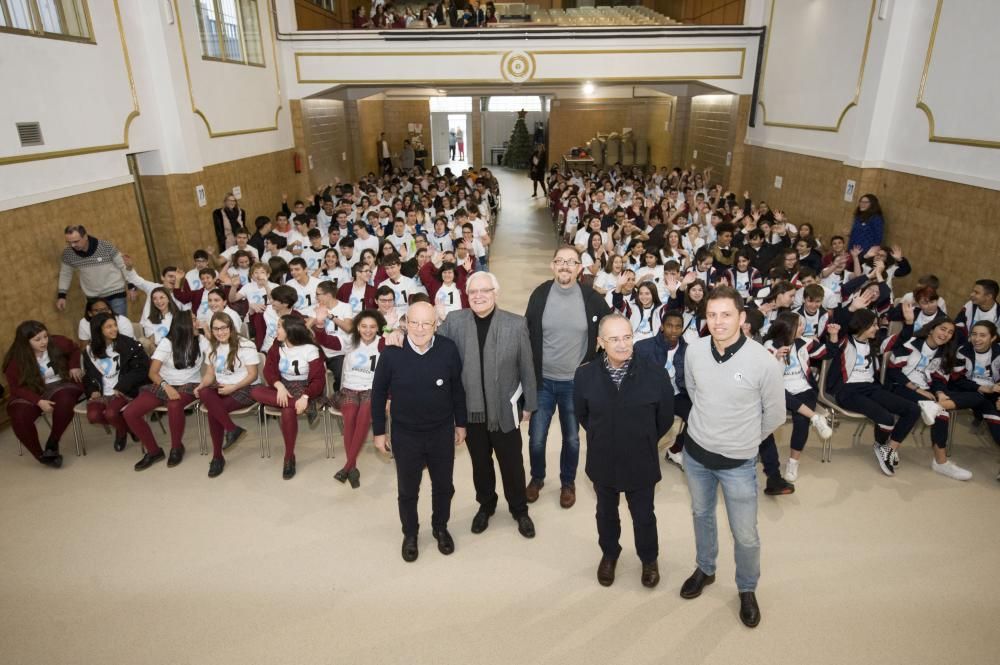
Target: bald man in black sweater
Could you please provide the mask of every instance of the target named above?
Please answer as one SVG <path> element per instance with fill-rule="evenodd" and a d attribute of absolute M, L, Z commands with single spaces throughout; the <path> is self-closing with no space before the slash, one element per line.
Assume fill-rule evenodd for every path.
<path fill-rule="evenodd" d="M 380 356 L 373 381 L 371 402 L 374 443 L 379 450 L 386 451 L 386 402 L 391 394 L 391 415 L 393 423 L 393 450 L 397 473 L 399 511 L 403 533 L 402 558 L 410 563 L 418 557 L 417 537 L 419 528 L 417 505 L 423 469 L 427 467 L 432 482 L 432 529 L 440 552 L 446 555 L 454 553 L 455 544 L 447 529 L 453 489 L 454 448 L 464 442 L 467 413 L 462 376 L 462 361 L 455 343 L 448 338 L 435 335 L 437 315 L 433 306 L 424 301 L 410 305 L 407 314 L 407 336 L 401 347 L 387 347 Z"/>

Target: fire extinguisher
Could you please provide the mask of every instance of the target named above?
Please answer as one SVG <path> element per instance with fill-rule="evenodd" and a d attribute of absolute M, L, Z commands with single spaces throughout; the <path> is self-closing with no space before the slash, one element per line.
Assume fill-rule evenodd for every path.
<path fill-rule="evenodd" d="M 297 174 L 302 173 L 302 160 L 301 155 L 296 151 L 293 155 L 294 172 Z"/>

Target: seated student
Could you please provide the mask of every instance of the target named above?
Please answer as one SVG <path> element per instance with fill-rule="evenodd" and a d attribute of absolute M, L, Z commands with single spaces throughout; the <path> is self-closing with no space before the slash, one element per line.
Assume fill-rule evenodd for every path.
<path fill-rule="evenodd" d="M 830 318 L 829 314 L 822 306 L 826 295 L 823 287 L 816 283 L 810 283 L 802 289 L 802 305 L 792 310 L 803 318 L 804 324 L 804 330 L 800 336 L 807 342 L 822 335 L 825 330 Z"/>
<path fill-rule="evenodd" d="M 256 404 L 250 393 L 251 387 L 257 381 L 259 370 L 259 357 L 253 342 L 241 336 L 229 317 L 216 313 L 211 319 L 205 367 L 205 371 L 194 391 L 195 398 L 200 399 L 206 411 L 213 452 L 208 474 L 209 478 L 214 478 L 222 473 L 225 465 L 224 451 L 236 443 L 247 432 L 232 421 L 230 413 Z"/>
<path fill-rule="evenodd" d="M 638 285 L 635 290 L 635 299 L 629 319 L 633 329 L 633 336 L 635 343 L 654 337 L 661 328 L 660 319 L 661 302 L 658 296 L 658 291 L 655 284 L 649 280 Z"/>
<path fill-rule="evenodd" d="M 323 233 L 318 229 L 310 229 L 307 233 L 309 244 L 303 248 L 300 257 L 306 261 L 307 267 L 310 273 L 314 273 L 321 269 L 327 252 L 331 248 L 323 243 Z"/>
<path fill-rule="evenodd" d="M 352 331 L 345 353 L 341 385 L 332 402 L 343 414 L 343 435 L 346 459 L 344 467 L 335 474 L 334 478 L 342 483 L 348 480 L 354 489 L 360 487 L 360 473 L 357 467 L 357 459 L 371 426 L 371 391 L 375 368 L 385 343 L 381 333 L 385 326 L 385 321 L 378 312 L 364 310 L 355 317 L 351 325 Z"/>
<path fill-rule="evenodd" d="M 366 309 L 376 309 L 376 288 L 369 283 L 373 271 L 370 265 L 363 262 L 359 262 L 350 267 L 353 281 L 339 285 L 337 296 L 338 300 L 348 303 L 355 315 Z"/>
<path fill-rule="evenodd" d="M 836 257 L 841 256 L 847 257 L 847 252 L 846 241 L 844 237 L 840 235 L 835 235 L 830 238 L 830 250 L 827 254 L 823 255 L 821 263 L 823 270 L 832 264 Z"/>
<path fill-rule="evenodd" d="M 794 301 L 796 289 L 789 281 L 777 281 L 759 292 L 756 307 L 764 316 L 764 323 L 760 333 L 765 334 L 779 313 L 790 309 Z"/>
<path fill-rule="evenodd" d="M 339 389 L 342 371 L 344 349 L 349 341 L 353 323 L 353 314 L 350 305 L 337 299 L 335 287 L 332 282 L 326 281 L 320 283 L 317 289 L 318 302 L 313 317 L 307 319 L 307 326 L 311 329 L 317 344 L 323 352 L 324 362 L 333 375 L 333 389 Z"/>
<path fill-rule="evenodd" d="M 135 400 L 124 412 L 124 418 L 131 432 L 139 438 L 145 449 L 144 457 L 135 464 L 135 471 L 142 471 L 165 458 L 165 453 L 158 444 L 144 417 L 158 407 L 167 406 L 171 445 L 168 467 L 174 467 L 181 463 L 185 452 L 183 437 L 186 423 L 185 410 L 196 398 L 194 392 L 201 379 L 201 368 L 209 343 L 196 334 L 191 315 L 184 314 L 174 317 L 168 336 L 158 343 L 152 357 L 148 373 L 151 384 L 143 386 Z"/>
<path fill-rule="evenodd" d="M 849 255 L 842 253 L 835 256 L 829 265 L 825 266 L 820 275 L 820 284 L 824 287 L 825 297 L 823 305 L 827 310 L 833 310 L 841 306 L 843 302 L 843 285 L 851 280 L 856 276 L 847 269 L 850 262 Z"/>
<path fill-rule="evenodd" d="M 694 274 L 696 279 L 700 280 L 708 287 L 713 287 L 723 274 L 723 272 L 718 270 L 714 267 L 714 260 L 711 251 L 705 247 L 696 251 L 693 266 L 689 270 L 689 274 Z"/>
<path fill-rule="evenodd" d="M 620 277 L 624 269 L 624 259 L 621 255 L 611 254 L 608 258 L 603 268 L 595 275 L 592 288 L 601 295 L 605 295 L 616 288 Z"/>
<path fill-rule="evenodd" d="M 904 304 L 908 303 L 917 307 L 914 311 L 913 332 L 918 333 L 925 325 L 946 314 L 939 304 L 944 301 L 938 297 L 935 287 L 925 286 L 903 296 L 900 303 L 892 307 L 888 313 L 888 321 L 904 321 Z"/>
<path fill-rule="evenodd" d="M 435 268 L 433 264 L 428 261 L 421 269 L 421 281 L 427 290 L 429 298 L 435 305 L 439 321 L 444 321 L 448 313 L 470 307 L 465 290 L 467 275 L 466 267 L 458 266 L 453 262 L 444 260 L 439 268 Z M 468 257 L 465 265 L 471 268 L 472 259 Z"/>
<path fill-rule="evenodd" d="M 168 333 L 174 317 L 181 311 L 175 303 L 172 293 L 166 287 L 158 287 L 153 289 L 149 295 L 148 302 L 151 306 L 148 313 L 143 316 L 140 322 L 144 336 L 152 339 L 154 344 L 158 344 Z"/>
<path fill-rule="evenodd" d="M 266 324 L 263 317 L 271 291 L 276 286 L 268 280 L 271 273 L 269 264 L 259 262 L 250 267 L 250 280 L 238 289 L 230 288 L 228 295 L 229 302 L 234 304 L 246 302 L 246 313 L 243 318 L 253 332 L 258 351 L 266 333 Z M 237 330 L 241 330 L 241 326 L 237 325 Z"/>
<path fill-rule="evenodd" d="M 955 319 L 956 326 L 962 338 L 966 337 L 970 327 L 978 321 L 989 321 L 1000 327 L 1000 308 L 997 303 L 997 296 L 1000 291 L 1000 285 L 992 279 L 979 279 L 975 284 L 970 295 L 970 300 L 964 304 L 962 309 L 957 315 Z"/>
<path fill-rule="evenodd" d="M 294 229 L 289 220 L 288 215 L 284 212 L 280 212 L 275 215 L 275 221 L 271 234 L 280 237 L 284 242 L 281 248 L 289 248 L 296 244 L 303 246 L 306 244 L 305 239 L 299 232 Z"/>
<path fill-rule="evenodd" d="M 792 416 L 791 450 L 784 478 L 792 483 L 797 480 L 799 461 L 807 440 L 810 424 L 823 440 L 827 440 L 834 434 L 825 417 L 816 411 L 818 392 L 816 381 L 818 374 L 813 365 L 827 354 L 827 344 L 816 334 L 806 339 L 806 320 L 798 313 L 787 311 L 780 313 L 764 338 L 764 346 L 784 367 L 784 375 L 786 407 Z M 838 332 L 840 326 L 833 324 Z M 774 435 L 768 436 L 773 442 Z"/>
<path fill-rule="evenodd" d="M 233 309 L 226 306 L 228 300 L 228 296 L 227 292 L 220 288 L 215 288 L 208 292 L 206 299 L 208 307 L 204 313 L 200 313 L 194 322 L 195 330 L 208 337 L 211 318 L 217 313 L 222 313 L 228 316 L 233 320 L 234 326 L 240 327 L 243 318 Z"/>
<path fill-rule="evenodd" d="M 688 344 L 692 343 L 707 334 L 707 325 L 705 319 L 705 299 L 707 288 L 704 282 L 699 279 L 693 279 L 685 285 L 683 293 L 683 305 L 682 314 L 684 323 L 682 331 L 682 335 Z M 685 277 L 685 283 L 694 274 L 689 272 Z"/>
<path fill-rule="evenodd" d="M 684 357 L 688 343 L 682 336 L 684 318 L 679 310 L 661 310 L 660 334 L 635 344 L 634 351 L 636 357 L 657 367 L 663 367 L 671 383 L 674 394 L 674 414 L 679 420 L 678 425 L 670 430 L 661 443 L 667 447 L 666 460 L 683 469 L 683 461 L 682 453 L 684 442 L 683 426 L 687 419 L 691 409 L 691 402 L 685 387 L 684 368 Z"/>
<path fill-rule="evenodd" d="M 282 258 L 286 263 L 291 261 L 295 257 L 292 253 L 286 249 L 287 245 L 287 239 L 276 232 L 273 232 L 264 237 L 264 251 L 261 255 L 261 260 L 266 262 L 273 257 Z"/>
<path fill-rule="evenodd" d="M 384 286 L 388 287 L 395 295 L 395 304 L 401 316 L 407 308 L 408 295 L 420 290 L 412 278 L 406 277 L 401 274 L 401 263 L 399 257 L 395 255 L 389 255 L 384 258 L 382 264 L 386 274 L 386 279 L 378 284 L 379 289 Z"/>
<path fill-rule="evenodd" d="M 912 269 L 907 259 L 903 256 L 901 248 L 896 244 L 892 248 L 875 245 L 868 250 L 861 261 L 861 273 L 865 274 L 874 279 L 874 272 L 878 269 L 882 274 L 882 279 L 887 285 L 891 294 L 894 277 L 902 277 L 908 275 Z"/>
<path fill-rule="evenodd" d="M 728 282 L 739 292 L 746 302 L 754 297 L 763 286 L 763 280 L 760 273 L 752 264 L 753 258 L 751 252 L 744 248 L 737 253 L 733 261 L 733 266 L 725 274 Z"/>
<path fill-rule="evenodd" d="M 233 254 L 232 262 L 226 262 L 220 269 L 220 281 L 224 275 L 228 278 L 228 282 L 237 289 L 244 285 L 250 281 L 250 270 L 253 264 L 253 255 L 248 252 L 237 252 Z"/>
<path fill-rule="evenodd" d="M 379 240 L 371 231 L 363 219 L 360 219 L 353 224 L 354 236 L 352 239 L 352 246 L 359 255 L 365 249 L 370 249 L 373 251 L 377 251 Z M 347 238 L 342 238 L 340 242 L 341 246 Z M 377 213 L 373 213 L 376 220 L 377 218 Z"/>
<path fill-rule="evenodd" d="M 264 327 L 264 335 L 259 350 L 265 354 L 269 351 L 276 337 L 280 318 L 284 316 L 292 316 L 300 318 L 304 318 L 295 308 L 298 296 L 294 289 L 286 285 L 273 287 L 270 296 L 270 302 L 263 313 Z"/>
<path fill-rule="evenodd" d="M 264 238 L 272 231 L 273 227 L 270 217 L 264 216 L 258 216 L 255 220 L 255 231 L 248 242 L 248 245 L 256 249 L 259 257 L 264 255 L 265 247 Z"/>
<path fill-rule="evenodd" d="M 957 363 L 951 377 L 950 388 L 966 393 L 978 393 L 978 401 L 968 406 L 976 415 L 984 420 L 995 442 L 1000 444 L 1000 347 L 996 325 L 988 321 L 977 321 L 969 332 L 969 340 L 960 346 L 957 352 Z"/>
<path fill-rule="evenodd" d="M 630 317 L 634 305 L 635 275 L 632 269 L 626 268 L 619 277 L 618 282 L 613 290 L 609 291 L 605 296 L 605 301 L 612 310 L 623 314 L 626 318 Z"/>
<path fill-rule="evenodd" d="M 823 267 L 822 262 L 822 256 L 810 239 L 799 237 L 795 242 L 798 263 L 800 267 L 808 267 L 818 274 L 822 271 Z"/>
<path fill-rule="evenodd" d="M 835 345 L 830 347 L 831 362 L 827 377 L 827 392 L 835 398 L 841 407 L 867 416 L 875 424 L 875 441 L 873 451 L 880 468 L 885 475 L 892 476 L 898 463 L 898 448 L 920 417 L 921 411 L 917 404 L 893 393 L 879 383 L 880 360 L 877 345 L 873 350 L 872 345 L 879 330 L 877 316 L 861 302 L 852 302 L 846 330 L 828 329 L 829 341 Z"/>
<path fill-rule="evenodd" d="M 325 388 L 325 368 L 320 351 L 302 317 L 286 315 L 279 319 L 275 338 L 278 343 L 271 346 L 263 370 L 266 386 L 256 386 L 251 389 L 252 398 L 261 404 L 281 409 L 280 426 L 283 435 L 285 450 L 282 477 L 287 480 L 293 478 L 296 472 L 295 455 L 294 449 L 298 431 L 298 416 L 309 410 L 310 423 L 316 419 L 316 400 L 323 396 Z"/>
<path fill-rule="evenodd" d="M 312 272 L 312 276 L 323 281 L 333 281 L 337 287 L 351 281 L 351 274 L 349 269 L 340 265 L 340 256 L 337 249 L 330 248 L 326 250 L 319 265 L 316 270 Z"/>
<path fill-rule="evenodd" d="M 220 261 L 235 263 L 234 256 L 237 252 L 245 252 L 251 255 L 251 262 L 255 262 L 259 259 L 260 253 L 257 248 L 250 244 L 250 233 L 245 229 L 241 229 L 236 234 L 236 244 L 220 252 L 219 257 Z"/>
<path fill-rule="evenodd" d="M 197 318 L 206 317 L 209 310 L 208 293 L 217 287 L 221 288 L 228 299 L 229 285 L 220 285 L 216 271 L 210 267 L 199 271 L 199 285 L 196 289 L 190 290 L 174 289 L 174 296 L 180 303 L 187 305 Z"/>
<path fill-rule="evenodd" d="M 713 260 L 713 267 L 718 271 L 724 273 L 732 268 L 737 250 L 732 244 L 735 231 L 735 225 L 730 222 L 724 222 L 719 224 L 714 228 L 717 235 L 717 239 L 710 249 Z"/>
<path fill-rule="evenodd" d="M 119 452 L 125 449 L 128 430 L 121 412 L 128 403 L 137 397 L 140 387 L 148 383 L 149 358 L 138 341 L 119 334 L 115 318 L 109 314 L 98 314 L 91 321 L 91 339 L 83 354 L 84 388 L 89 398 L 87 406 L 87 417 L 90 423 L 113 426 L 116 431 L 114 449 Z"/>
<path fill-rule="evenodd" d="M 378 313 L 382 316 L 385 321 L 383 329 L 383 333 L 387 333 L 403 326 L 404 322 L 399 309 L 396 304 L 397 296 L 388 285 L 382 285 L 376 291 L 376 301 Z"/>
<path fill-rule="evenodd" d="M 296 291 L 297 297 L 295 308 L 305 317 L 311 316 L 317 301 L 316 288 L 320 282 L 319 279 L 310 275 L 306 261 L 299 256 L 289 262 L 290 272 L 292 279 L 285 283 Z"/>
<path fill-rule="evenodd" d="M 657 290 L 657 295 L 662 299 L 664 295 L 664 268 L 660 263 L 660 257 L 659 252 L 647 248 L 643 256 L 643 264 L 636 272 L 636 276 L 637 284 L 648 281 L 653 283 Z M 581 257 L 587 256 L 586 252 Z"/>
<path fill-rule="evenodd" d="M 193 259 L 195 267 L 185 273 L 183 282 L 180 286 L 180 290 L 187 291 L 194 291 L 202 288 L 201 272 L 205 270 L 211 269 L 211 258 L 207 251 L 199 249 L 194 252 Z"/>
<path fill-rule="evenodd" d="M 61 438 L 73 419 L 73 408 L 84 394 L 81 383 L 83 372 L 80 366 L 80 349 L 68 338 L 58 335 L 50 335 L 44 323 L 28 319 L 17 326 L 12 343 L 4 356 L 3 367 L 10 393 L 7 410 L 15 436 L 34 458 L 44 465 L 59 469 L 63 460 L 58 448 Z M 43 451 L 35 423 L 42 414 L 51 415 L 51 429 Z"/>
<path fill-rule="evenodd" d="M 90 322 L 93 317 L 100 313 L 113 313 L 107 301 L 103 299 L 99 298 L 87 304 L 85 317 L 81 319 L 78 325 L 78 338 L 82 349 L 90 339 Z M 132 338 L 136 337 L 131 321 L 126 317 L 119 314 L 115 318 L 120 333 Z"/>
<path fill-rule="evenodd" d="M 486 247 L 483 243 L 483 239 L 474 237 L 474 226 L 470 223 L 466 223 L 461 228 L 462 239 L 466 247 L 476 260 L 476 269 L 485 271 L 488 270 L 488 256 Z"/>
<path fill-rule="evenodd" d="M 934 455 L 931 465 L 933 471 L 957 480 L 971 480 L 972 474 L 947 458 L 946 454 L 950 416 L 948 409 L 968 408 L 979 404 L 979 392 L 966 393 L 949 389 L 949 377 L 956 364 L 955 324 L 944 314 L 928 324 L 918 333 L 913 334 L 914 308 L 913 303 L 902 303 L 904 323 L 901 332 L 887 342 L 889 352 L 887 381 L 895 394 L 913 402 L 919 407 L 924 422 L 931 430 Z"/>
<path fill-rule="evenodd" d="M 448 230 L 447 223 L 447 219 L 442 216 L 438 216 L 435 220 L 432 234 L 427 237 L 430 244 L 436 252 L 441 253 L 448 251 L 453 251 L 454 247 L 452 237 Z"/>

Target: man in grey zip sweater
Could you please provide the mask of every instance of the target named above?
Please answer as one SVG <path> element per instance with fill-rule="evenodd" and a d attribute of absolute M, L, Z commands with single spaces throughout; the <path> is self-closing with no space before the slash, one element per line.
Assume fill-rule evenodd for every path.
<path fill-rule="evenodd" d="M 78 270 L 80 274 L 80 284 L 89 304 L 98 299 L 105 299 L 116 314 L 127 315 L 127 286 L 125 276 L 126 268 L 121 254 L 111 243 L 89 236 L 83 225 L 69 225 L 65 230 L 67 246 L 64 250 L 61 259 L 56 306 L 58 311 L 65 310 L 67 293 L 71 284 L 74 271 Z"/>
<path fill-rule="evenodd" d="M 760 443 L 784 422 L 786 409 L 782 368 L 759 343 L 745 337 L 740 330 L 745 316 L 741 295 L 730 287 L 720 286 L 712 290 L 706 298 L 706 319 L 711 336 L 689 345 L 685 358 L 685 381 L 692 404 L 684 453 L 684 469 L 691 496 L 696 545 L 696 570 L 682 586 L 681 597 L 688 599 L 697 597 L 705 586 L 714 582 L 718 544 L 716 521 L 717 489 L 721 485 L 734 542 L 737 586 L 741 603 L 740 618 L 747 627 L 756 627 L 761 617 L 755 594 L 760 572 L 760 545 L 757 530 L 757 502 L 756 457 Z"/>

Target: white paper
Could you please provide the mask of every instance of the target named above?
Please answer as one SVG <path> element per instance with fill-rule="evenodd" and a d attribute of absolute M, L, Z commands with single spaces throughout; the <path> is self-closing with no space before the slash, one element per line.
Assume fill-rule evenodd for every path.
<path fill-rule="evenodd" d="M 512 411 L 514 419 L 515 425 L 519 426 L 521 418 L 518 407 L 518 401 L 523 394 L 523 388 L 520 382 L 510 401 L 512 406 Z"/>

